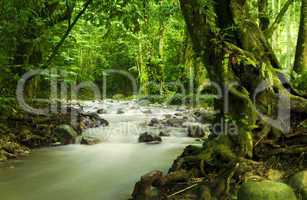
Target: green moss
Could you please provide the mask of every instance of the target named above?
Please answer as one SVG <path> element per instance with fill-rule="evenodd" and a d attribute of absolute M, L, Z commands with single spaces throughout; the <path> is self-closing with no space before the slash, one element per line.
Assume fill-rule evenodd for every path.
<path fill-rule="evenodd" d="M 297 199 L 294 192 L 291 187 L 283 183 L 268 181 L 263 181 L 261 182 L 248 182 L 243 184 L 240 189 L 238 195 L 238 200 L 283 200 L 281 199 L 290 200 L 295 200 Z"/>
<path fill-rule="evenodd" d="M 291 187 L 295 190 L 300 198 L 300 199 L 307 200 L 307 171 L 304 171 L 297 173 L 290 177 L 288 182 Z"/>

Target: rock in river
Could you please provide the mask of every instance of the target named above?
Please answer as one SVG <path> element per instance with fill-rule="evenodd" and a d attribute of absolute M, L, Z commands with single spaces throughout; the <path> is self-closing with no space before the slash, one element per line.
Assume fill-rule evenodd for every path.
<path fill-rule="evenodd" d="M 171 135 L 167 132 L 163 131 L 162 130 L 159 134 L 160 137 L 169 137 Z"/>
<path fill-rule="evenodd" d="M 96 113 L 101 114 L 106 114 L 108 112 L 104 109 L 100 109 L 96 111 L 98 112 Z"/>
<path fill-rule="evenodd" d="M 120 107 L 117 111 L 117 114 L 124 114 L 125 113 L 123 109 L 121 108 Z"/>
<path fill-rule="evenodd" d="M 100 143 L 101 141 L 97 138 L 86 136 L 82 136 L 81 143 L 81 144 L 86 145 L 94 145 Z"/>
<path fill-rule="evenodd" d="M 162 142 L 162 140 L 160 136 L 150 133 L 146 132 L 142 134 L 139 137 L 138 141 L 141 143 L 158 143 Z"/>
<path fill-rule="evenodd" d="M 152 118 L 150 122 L 149 121 L 148 126 L 152 126 L 159 125 L 159 120 L 156 118 Z"/>

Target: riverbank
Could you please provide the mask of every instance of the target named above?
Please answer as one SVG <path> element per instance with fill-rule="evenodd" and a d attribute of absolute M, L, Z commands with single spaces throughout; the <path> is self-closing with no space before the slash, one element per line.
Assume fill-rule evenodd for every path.
<path fill-rule="evenodd" d="M 60 107 L 64 110 L 57 112 L 50 112 L 44 115 L 40 114 L 39 115 L 26 112 L 17 105 L 16 104 L 12 104 L 5 109 L 0 111 L 0 162 L 25 156 L 29 154 L 31 149 L 78 143 L 82 142 L 82 134 L 86 129 L 102 126 L 107 126 L 108 122 L 100 117 L 95 113 L 86 113 L 78 106 L 70 104 L 65 104 Z M 48 106 L 52 108 L 52 105 Z"/>

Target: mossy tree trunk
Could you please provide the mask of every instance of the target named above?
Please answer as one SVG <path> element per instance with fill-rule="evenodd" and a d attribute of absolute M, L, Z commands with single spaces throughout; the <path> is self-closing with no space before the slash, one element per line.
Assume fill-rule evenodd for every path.
<path fill-rule="evenodd" d="M 259 26 L 262 31 L 263 31 L 267 30 L 269 26 L 270 22 L 268 10 L 268 0 L 258 0 L 258 13 L 259 23 L 260 21 Z"/>
<path fill-rule="evenodd" d="M 220 111 L 217 120 L 222 120 L 225 127 L 221 129 L 218 133 L 223 135 L 227 134 L 241 149 L 235 154 L 244 157 L 252 157 L 253 147 L 255 143 L 253 138 L 256 131 L 265 136 L 272 130 L 266 119 L 260 117 L 257 113 L 262 113 L 269 117 L 276 117 L 278 110 L 279 97 L 283 96 L 291 100 L 291 109 L 295 112 L 307 112 L 307 108 L 301 106 L 307 106 L 305 99 L 293 95 L 288 92 L 283 85 L 281 75 L 275 70 L 280 67 L 275 55 L 263 33 L 255 22 L 251 19 L 246 1 L 238 0 L 220 0 L 208 1 L 196 0 L 192 1 L 186 0 L 181 0 L 181 5 L 184 17 L 192 40 L 195 53 L 202 58 L 209 75 L 210 80 L 218 84 L 224 92 L 222 98 L 216 100 L 215 109 Z M 228 134 L 226 125 L 229 119 L 235 122 L 238 128 L 238 134 Z M 257 88 L 264 83 L 266 83 L 267 88 L 260 93 L 257 92 Z M 254 99 L 254 93 L 258 93 L 256 97 Z M 288 105 L 282 105 L 283 108 Z"/>

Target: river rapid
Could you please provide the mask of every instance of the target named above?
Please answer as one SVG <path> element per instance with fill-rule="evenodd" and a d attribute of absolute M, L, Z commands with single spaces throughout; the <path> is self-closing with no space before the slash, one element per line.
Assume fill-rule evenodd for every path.
<path fill-rule="evenodd" d="M 144 102 L 130 101 L 117 101 L 108 100 L 101 102 L 83 102 L 83 109 L 87 112 L 95 112 L 102 109 L 104 114 L 100 114 L 100 116 L 110 122 L 110 126 L 88 130 L 84 134 L 98 138 L 103 142 L 94 146 L 78 145 L 79 144 L 57 147 L 37 149 L 32 152 L 30 156 L 19 160 L 15 160 L 0 164 L 0 191 L 1 199 L 6 200 L 65 200 L 69 199 L 80 200 L 127 200 L 132 192 L 134 185 L 144 173 L 154 170 L 159 170 L 167 172 L 173 161 L 182 151 L 189 144 L 195 143 L 195 139 L 187 137 L 186 128 L 162 127 L 150 127 L 146 125 L 152 118 L 161 119 L 168 115 L 173 115 L 184 111 L 184 108 L 144 104 Z M 138 136 L 146 131 L 155 132 L 165 131 L 171 136 L 167 137 L 162 137 L 163 141 L 161 144 L 150 144 L 138 143 Z"/>

